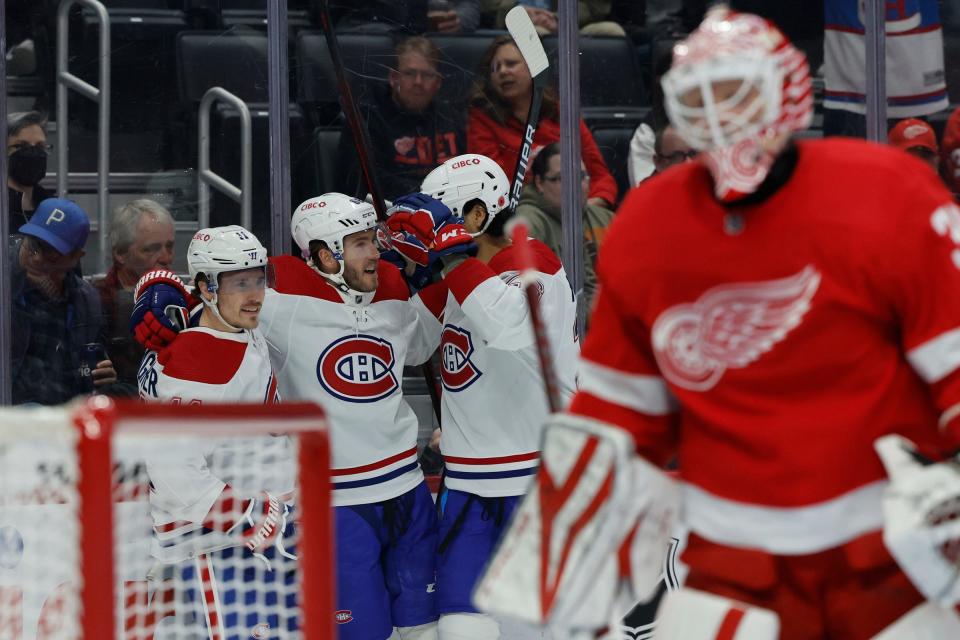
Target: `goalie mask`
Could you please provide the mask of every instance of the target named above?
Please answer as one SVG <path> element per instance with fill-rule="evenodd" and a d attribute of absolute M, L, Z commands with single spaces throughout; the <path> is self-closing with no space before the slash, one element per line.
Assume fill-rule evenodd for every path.
<path fill-rule="evenodd" d="M 355 291 L 349 286 L 344 278 L 345 267 L 343 254 L 345 237 L 355 233 L 379 228 L 375 208 L 371 204 L 343 194 L 332 192 L 306 200 L 297 207 L 291 222 L 292 236 L 308 265 L 332 284 L 344 295 L 356 300 L 372 299 L 372 294 Z M 337 273 L 325 273 L 311 256 L 310 247 L 311 241 L 323 241 L 339 264 Z"/>
<path fill-rule="evenodd" d="M 218 306 L 218 296 L 221 291 L 220 275 L 227 272 L 240 271 L 260 267 L 264 272 L 264 279 L 256 281 L 256 286 L 268 287 L 273 285 L 273 271 L 267 260 L 267 251 L 253 233 L 238 225 L 202 229 L 193 236 L 187 251 L 188 270 L 191 279 L 194 283 L 201 274 L 207 282 L 207 290 L 214 295 L 211 300 L 201 297 L 205 305 L 209 308 L 219 321 L 234 331 L 241 331 L 223 319 Z"/>
<path fill-rule="evenodd" d="M 711 9 L 697 30 L 674 47 L 672 67 L 662 78 L 666 109 L 671 123 L 682 138 L 692 147 L 705 152 L 700 155 L 713 176 L 716 196 L 723 201 L 732 201 L 754 192 L 765 179 L 776 157 L 791 133 L 809 127 L 813 111 L 812 85 L 806 59 L 771 22 L 754 15 L 735 12 L 721 5 Z"/>
<path fill-rule="evenodd" d="M 496 215 L 508 206 L 510 183 L 502 168 L 493 160 L 485 156 L 477 154 L 465 154 L 449 159 L 431 171 L 422 182 L 421 191 L 426 194 L 443 202 L 456 216 L 465 217 L 464 207 L 472 200 L 479 199 L 486 205 L 487 216 L 481 229 L 476 235 L 484 233 Z"/>

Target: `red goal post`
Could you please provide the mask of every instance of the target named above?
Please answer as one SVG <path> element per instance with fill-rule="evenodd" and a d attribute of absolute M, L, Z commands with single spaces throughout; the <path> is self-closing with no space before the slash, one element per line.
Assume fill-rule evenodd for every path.
<path fill-rule="evenodd" d="M 243 575 L 245 579 L 223 580 L 219 587 L 235 589 L 235 600 L 250 597 L 263 617 L 280 607 L 279 615 L 245 631 L 253 638 L 294 637 L 310 640 L 332 637 L 334 593 L 328 435 L 323 411 L 314 404 L 179 406 L 115 402 L 96 396 L 85 403 L 60 408 L 0 409 L 0 622 L 5 638 L 61 638 L 150 640 L 158 627 L 180 619 L 171 615 L 188 591 L 201 609 L 217 561 L 224 570 L 217 578 Z M 228 489 L 288 477 L 292 490 L 284 494 L 284 532 L 292 532 L 282 558 L 271 549 L 255 559 L 224 533 L 219 544 L 181 561 L 158 561 L 149 497 L 159 465 L 157 451 L 171 459 L 179 450 L 194 454 L 229 474 Z M 251 614 L 219 609 L 205 619 L 211 638 L 222 637 L 224 625 Z M 203 557 L 210 563 L 210 581 L 189 583 L 191 566 Z M 189 532 L 206 545 L 205 530 Z M 204 585 L 190 592 L 190 583 Z M 265 597 L 265 589 L 277 590 Z"/>

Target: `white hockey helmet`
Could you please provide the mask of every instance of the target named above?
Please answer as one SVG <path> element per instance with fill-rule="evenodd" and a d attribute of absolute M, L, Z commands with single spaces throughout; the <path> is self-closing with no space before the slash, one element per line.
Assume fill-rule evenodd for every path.
<path fill-rule="evenodd" d="M 215 293 L 219 285 L 218 277 L 221 273 L 267 266 L 267 251 L 253 233 L 238 225 L 230 225 L 221 227 L 202 229 L 194 235 L 189 245 L 187 259 L 190 278 L 195 281 L 200 273 L 206 277 L 210 291 Z"/>
<path fill-rule="evenodd" d="M 508 178 L 502 169 L 494 160 L 480 154 L 465 154 L 451 158 L 431 171 L 422 182 L 420 191 L 441 201 L 457 216 L 464 216 L 464 206 L 472 200 L 479 199 L 485 204 L 488 214 L 480 233 L 486 231 L 495 216 L 508 206 L 510 185 Z"/>
<path fill-rule="evenodd" d="M 376 228 L 378 224 L 376 212 L 371 204 L 341 193 L 332 192 L 306 200 L 297 207 L 291 222 L 291 233 L 305 260 L 323 276 L 329 279 L 340 289 L 346 291 L 348 287 L 342 277 L 344 272 L 343 251 L 344 238 L 352 234 Z M 337 274 L 330 274 L 321 272 L 318 265 L 314 264 L 310 252 L 310 241 L 323 241 L 341 265 Z"/>
<path fill-rule="evenodd" d="M 223 273 L 261 267 L 265 273 L 264 283 L 270 287 L 272 270 L 267 259 L 267 251 L 254 234 L 238 224 L 220 227 L 201 229 L 193 237 L 188 248 L 187 257 L 189 274 L 192 281 L 196 282 L 197 277 L 202 274 L 206 280 L 208 291 L 214 295 L 211 300 L 203 299 L 204 303 L 223 324 L 234 331 L 241 331 L 222 318 L 218 306 L 220 285 L 219 276 Z"/>

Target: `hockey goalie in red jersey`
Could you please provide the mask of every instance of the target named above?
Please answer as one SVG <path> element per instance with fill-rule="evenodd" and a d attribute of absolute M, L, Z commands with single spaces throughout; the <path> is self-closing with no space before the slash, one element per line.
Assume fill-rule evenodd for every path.
<path fill-rule="evenodd" d="M 960 269 L 960 212 L 933 172 L 896 149 L 853 140 L 792 141 L 791 134 L 808 126 L 813 111 L 807 60 L 771 23 L 717 6 L 691 36 L 678 44 L 663 85 L 670 121 L 687 143 L 700 151 L 698 161 L 674 167 L 630 192 L 608 234 L 598 264 L 600 291 L 582 353 L 578 390 L 567 414 L 555 417 L 547 427 L 538 477 L 473 597 L 480 608 L 569 629 L 599 630 L 618 613 L 613 602 L 626 583 L 642 598 L 660 575 L 666 542 L 677 518 L 691 531 L 682 559 L 690 568 L 684 587 L 669 593 L 659 607 L 655 638 L 691 640 L 714 638 L 765 640 L 960 638 L 960 564 Z M 661 470 L 673 460 L 678 472 L 668 477 Z"/>

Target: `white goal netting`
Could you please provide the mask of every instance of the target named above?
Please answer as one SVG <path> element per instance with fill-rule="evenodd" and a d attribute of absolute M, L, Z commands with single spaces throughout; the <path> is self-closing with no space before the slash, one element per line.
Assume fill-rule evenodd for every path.
<path fill-rule="evenodd" d="M 0 640 L 104 637 L 104 633 L 129 640 L 314 638 L 304 631 L 309 621 L 316 629 L 332 620 L 328 605 L 331 595 L 327 455 L 323 419 L 318 409 L 136 406 L 118 409 L 100 399 L 100 406 L 47 409 L 7 409 L 0 412 Z M 108 437 L 112 452 L 89 446 L 89 434 Z M 106 467 L 109 471 L 98 486 L 97 477 Z"/>

